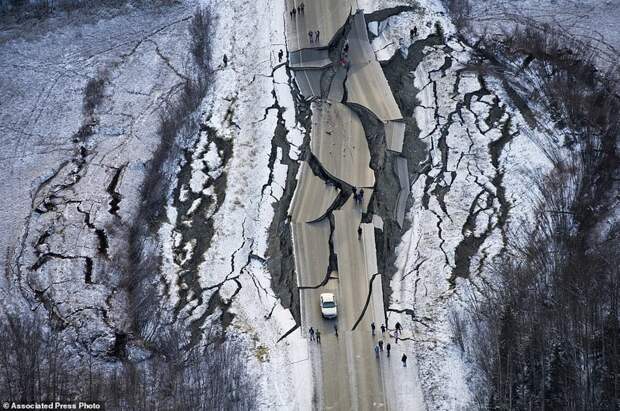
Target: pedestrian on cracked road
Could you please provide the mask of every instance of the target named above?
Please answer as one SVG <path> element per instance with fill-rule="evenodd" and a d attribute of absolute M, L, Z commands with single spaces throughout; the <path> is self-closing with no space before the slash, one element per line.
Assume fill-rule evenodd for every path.
<path fill-rule="evenodd" d="M 301 13 L 304 14 L 304 10 L 305 6 L 303 2 L 302 2 L 300 6 Z"/>
<path fill-rule="evenodd" d="M 293 8 L 292 13 L 293 17 L 297 16 L 296 15 L 296 8 Z"/>
<path fill-rule="evenodd" d="M 371 324 L 371 330 L 373 337 L 375 334 L 375 324 L 373 321 Z"/>
<path fill-rule="evenodd" d="M 321 342 L 321 337 L 320 337 L 321 335 L 319 330 L 317 328 L 316 333 L 316 342 L 320 344 Z"/>
<path fill-rule="evenodd" d="M 374 349 L 376 357 L 377 358 L 379 358 L 379 346 L 377 345 L 375 345 Z"/>
<path fill-rule="evenodd" d="M 278 53 L 278 56 L 279 62 L 282 62 L 283 55 L 283 51 L 281 48 Z"/>
<path fill-rule="evenodd" d="M 309 333 L 310 341 L 314 341 L 314 337 L 315 333 L 314 329 L 311 327 L 310 326 Z"/>
<path fill-rule="evenodd" d="M 402 324 L 401 326 L 400 322 L 396 322 L 395 327 L 396 331 L 400 332 L 402 329 Z"/>
<path fill-rule="evenodd" d="M 224 54 L 223 59 L 223 63 L 224 67 L 227 67 L 228 62 L 228 58 L 226 54 Z"/>
<path fill-rule="evenodd" d="M 387 343 L 386 348 L 387 353 L 387 357 L 390 357 L 391 345 L 390 343 Z"/>
<path fill-rule="evenodd" d="M 383 323 L 380 328 L 381 328 L 382 335 L 383 333 L 384 335 L 386 328 L 384 324 Z"/>
<path fill-rule="evenodd" d="M 308 32 L 309 38 L 309 40 L 312 45 L 313 42 L 313 32 L 311 31 Z"/>
<path fill-rule="evenodd" d="M 320 32 L 318 29 L 315 33 L 315 39 L 316 43 L 319 43 L 319 38 Z"/>
<path fill-rule="evenodd" d="M 383 351 L 383 340 L 379 340 L 378 343 L 380 351 Z"/>
<path fill-rule="evenodd" d="M 357 231 L 358 235 L 358 239 L 360 239 L 362 234 L 362 230 L 361 226 L 362 225 L 358 226 L 358 230 Z"/>
<path fill-rule="evenodd" d="M 335 336 L 338 337 L 338 331 L 337 324 L 334 324 L 334 326 Z"/>
<path fill-rule="evenodd" d="M 407 357 L 405 353 L 403 353 L 401 360 L 403 364 L 403 367 L 406 367 L 407 366 L 406 361 L 407 363 Z"/>

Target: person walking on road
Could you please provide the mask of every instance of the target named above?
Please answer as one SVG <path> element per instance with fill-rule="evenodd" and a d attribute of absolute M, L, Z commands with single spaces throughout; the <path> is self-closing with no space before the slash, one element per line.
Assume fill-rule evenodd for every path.
<path fill-rule="evenodd" d="M 282 62 L 283 55 L 283 51 L 281 48 L 278 53 L 278 58 L 279 62 Z"/>
<path fill-rule="evenodd" d="M 400 334 L 400 331 L 402 331 L 402 324 L 401 326 L 400 322 L 397 322 L 395 325 L 396 332 L 397 330 Z"/>
<path fill-rule="evenodd" d="M 375 324 L 373 321 L 371 324 L 371 328 L 372 336 L 376 335 L 375 334 Z"/>
<path fill-rule="evenodd" d="M 379 340 L 378 343 L 380 351 L 383 351 L 383 340 Z"/>
<path fill-rule="evenodd" d="M 380 328 L 381 328 L 382 335 L 383 333 L 384 335 L 386 328 L 384 324 L 383 323 Z"/>
<path fill-rule="evenodd" d="M 379 358 L 379 346 L 377 345 L 375 345 L 374 349 L 376 358 Z"/>
<path fill-rule="evenodd" d="M 319 38 L 320 32 L 318 29 L 315 33 L 315 41 L 318 45 L 319 42 Z"/>
<path fill-rule="evenodd" d="M 292 12 L 293 18 L 296 16 L 296 8 L 293 8 Z"/>
<path fill-rule="evenodd" d="M 337 324 L 334 324 L 334 326 L 335 336 L 338 337 L 338 331 Z"/>
<path fill-rule="evenodd" d="M 223 59 L 223 63 L 224 67 L 227 67 L 228 62 L 228 58 L 226 54 L 224 54 Z"/>
<path fill-rule="evenodd" d="M 311 31 L 308 32 L 309 38 L 309 40 L 312 45 L 313 42 L 313 32 Z"/>
<path fill-rule="evenodd" d="M 387 357 L 390 357 L 391 345 L 390 343 L 387 343 L 386 348 L 387 353 Z"/>
<path fill-rule="evenodd" d="M 362 203 L 363 199 L 364 190 L 362 189 L 360 189 L 359 192 L 355 193 L 354 191 L 354 199 L 356 203 Z"/>
<path fill-rule="evenodd" d="M 320 337 L 321 335 L 319 330 L 317 328 L 316 333 L 316 341 L 319 345 L 321 342 L 321 337 Z"/>
<path fill-rule="evenodd" d="M 310 326 L 309 333 L 310 341 L 314 341 L 314 337 L 315 333 L 314 329 L 311 327 Z"/>
<path fill-rule="evenodd" d="M 403 367 L 406 367 L 407 366 L 406 361 L 407 363 L 407 357 L 405 353 L 403 353 L 401 360 L 403 364 Z"/>
<path fill-rule="evenodd" d="M 304 9 L 305 7 L 303 1 L 300 5 L 300 7 L 299 7 L 302 14 L 304 14 Z"/>
<path fill-rule="evenodd" d="M 362 234 L 362 230 L 361 226 L 362 225 L 358 226 L 357 232 L 358 234 L 358 239 L 360 239 Z"/>

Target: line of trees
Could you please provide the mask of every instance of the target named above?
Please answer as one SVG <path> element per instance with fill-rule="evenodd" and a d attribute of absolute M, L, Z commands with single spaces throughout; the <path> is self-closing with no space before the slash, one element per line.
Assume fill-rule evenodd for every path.
<path fill-rule="evenodd" d="M 485 49 L 495 51 L 496 62 L 530 61 L 521 70 L 540 80 L 536 90 L 516 87 L 524 93 L 523 100 L 545 106 L 555 122 L 550 128 L 562 129 L 565 138 L 561 147 L 551 140 L 539 142 L 553 164 L 553 170 L 546 174 L 535 172 L 531 175 L 534 212 L 532 221 L 524 221 L 512 235 L 508 251 L 496 264 L 492 273 L 500 286 L 486 289 L 488 299 L 474 308 L 472 320 L 482 325 L 475 331 L 473 351 L 476 363 L 483 372 L 487 385 L 483 406 L 492 409 L 615 410 L 620 409 L 620 325 L 618 308 L 620 300 L 620 225 L 614 211 L 617 203 L 619 160 L 617 151 L 620 128 L 620 100 L 613 73 L 600 73 L 596 69 L 588 49 L 569 49 L 560 46 L 553 33 L 527 29 L 515 31 L 502 45 L 487 43 Z M 518 79 L 519 73 L 513 72 L 514 79 Z"/>
<path fill-rule="evenodd" d="M 235 340 L 212 342 L 205 346 L 188 348 L 183 333 L 173 329 L 169 331 L 154 354 L 140 362 L 115 362 L 102 365 L 101 360 L 84 353 L 77 353 L 64 339 L 60 331 L 48 327 L 47 321 L 36 316 L 5 314 L 0 322 L 0 398 L 4 401 L 29 402 L 72 401 L 101 402 L 107 410 L 247 410 L 256 408 L 257 391 L 248 373 L 241 345 Z"/>
<path fill-rule="evenodd" d="M 209 10 L 205 8 L 197 8 L 188 28 L 191 39 L 190 52 L 193 57 L 193 63 L 187 63 L 186 76 L 177 96 L 161 108 L 158 133 L 161 140 L 151 159 L 146 166 L 145 175 L 140 194 L 140 205 L 132 223 L 127 231 L 128 249 L 116 258 L 117 264 L 126 277 L 121 286 L 128 291 L 131 316 L 134 330 L 145 340 L 155 340 L 159 331 L 162 308 L 160 304 L 161 252 L 159 245 L 159 230 L 166 217 L 166 205 L 176 178 L 175 172 L 177 164 L 182 160 L 182 153 L 199 134 L 199 119 L 196 113 L 207 92 L 212 73 L 209 66 L 211 55 L 211 42 L 209 36 L 212 22 Z"/>
<path fill-rule="evenodd" d="M 478 37 L 473 49 L 484 72 L 499 76 L 505 85 L 511 87 L 514 105 L 526 107 L 539 129 L 562 135 L 563 141 L 542 138 L 537 142 L 554 166 L 548 174 L 533 170 L 531 177 L 532 217 L 527 221 L 514 222 L 506 252 L 494 263 L 481 300 L 471 301 L 470 310 L 463 315 L 451 315 L 451 322 L 455 341 L 473 362 L 482 383 L 474 388 L 479 409 L 508 410 L 620 410 L 620 223 L 617 216 L 618 180 L 619 171 L 618 138 L 620 131 L 620 92 L 617 66 L 602 72 L 596 67 L 596 56 L 587 44 L 571 40 L 548 27 L 544 30 L 520 26 L 500 38 Z M 463 33 L 467 33 L 469 4 L 464 0 L 453 0 L 446 3 Z M 546 125 L 541 123 L 542 118 L 551 119 Z"/>

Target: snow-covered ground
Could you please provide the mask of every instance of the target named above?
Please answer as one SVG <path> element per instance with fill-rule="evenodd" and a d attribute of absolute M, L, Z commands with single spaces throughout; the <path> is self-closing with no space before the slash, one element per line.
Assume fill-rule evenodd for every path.
<path fill-rule="evenodd" d="M 0 186 L 0 245 L 3 251 L 0 263 L 4 268 L 8 260 L 19 263 L 22 276 L 18 278 L 27 298 L 36 308 L 33 292 L 48 300 L 55 312 L 69 323 L 80 343 L 92 345 L 93 353 L 105 353 L 114 343 L 114 331 L 126 329 L 126 307 L 121 294 L 113 291 L 119 279 L 108 258 L 126 247 L 123 239 L 108 235 L 111 223 L 127 224 L 137 205 L 140 185 L 144 176 L 144 164 L 157 146 L 158 109 L 173 98 L 182 83 L 179 75 L 189 43 L 187 27 L 193 9 L 182 3 L 171 7 L 115 10 L 103 9 L 69 15 L 61 13 L 40 22 L 4 27 L 0 34 L 0 91 L 1 95 L 0 126 L 3 144 L 0 150 L 0 171 L 3 176 Z M 103 85 L 100 98 L 89 105 L 84 104 L 85 88 L 89 81 L 100 79 Z M 14 303 L 25 302 L 16 297 Z"/>
<path fill-rule="evenodd" d="M 137 207 L 145 166 L 158 144 L 158 110 L 179 92 L 189 48 L 188 23 L 196 1 L 155 9 L 127 9 L 121 13 L 106 11 L 86 17 L 58 15 L 31 27 L 4 27 L 0 32 L 0 129 L 4 141 L 0 153 L 0 266 L 17 259 L 30 274 L 20 281 L 57 302 L 57 313 L 71 321 L 78 341 L 89 342 L 93 352 L 105 353 L 114 343 L 114 330 L 126 329 L 125 299 L 114 291 L 115 275 L 108 259 L 127 245 L 113 234 L 112 221 L 128 224 Z M 282 307 L 272 287 L 267 264 L 268 229 L 274 216 L 273 204 L 284 195 L 288 158 L 297 162 L 305 130 L 296 121 L 289 75 L 276 54 L 285 48 L 282 0 L 205 0 L 198 3 L 213 10 L 213 81 L 198 114 L 204 125 L 189 158 L 189 178 L 180 180 L 166 211 L 169 219 L 160 232 L 164 255 L 163 281 L 170 286 L 165 300 L 171 311 L 178 310 L 178 318 L 199 331 L 234 313 L 226 332 L 245 341 L 250 369 L 261 389 L 258 403 L 262 409 L 310 409 L 313 386 L 307 343 L 298 329 L 279 342 L 296 324 L 290 312 Z M 413 11 L 406 11 L 370 26 L 378 59 L 387 63 L 396 52 L 407 56 L 411 26 L 419 30 L 414 42 L 424 42 L 440 23 L 448 44 L 424 46 L 420 63 L 410 71 L 419 103 L 413 115 L 428 152 L 422 163 L 409 165 L 420 173 L 411 188 L 413 204 L 406 215 L 410 223 L 397 248 L 397 271 L 392 281 L 391 310 L 413 309 L 416 317 L 390 312 L 390 323 L 403 322 L 408 338 L 399 349 L 413 350 L 428 409 L 471 409 L 476 372 L 451 336 L 450 313 L 464 311 L 478 293 L 479 281 L 489 281 L 488 265 L 502 249 L 510 227 L 528 215 L 528 171 L 543 170 L 550 165 L 536 144 L 546 131 L 530 128 L 495 78 L 481 78 L 467 67 L 471 52 L 453 37 L 454 29 L 438 0 L 421 0 Z M 572 34 L 595 40 L 604 56 L 617 55 L 620 31 L 617 1 L 562 2 L 561 13 L 557 2 L 503 2 L 492 0 L 472 3 L 475 18 L 492 29 L 518 14 L 559 24 Z M 83 92 L 92 77 L 104 80 L 104 95 L 92 113 L 84 113 Z M 410 3 L 406 1 L 357 0 L 366 13 Z M 274 135 L 283 130 L 291 148 L 288 154 L 274 142 Z M 405 381 L 395 389 L 411 392 L 412 381 Z M 93 127 L 87 141 L 79 140 L 86 127 Z M 197 226 L 208 221 L 213 226 L 207 234 Z M 208 237 L 206 250 L 197 246 Z"/>
<path fill-rule="evenodd" d="M 201 328 L 218 319 L 221 308 L 209 314 L 209 302 L 216 293 L 230 306 L 227 311 L 235 316 L 226 332 L 240 335 L 247 343 L 251 370 L 262 390 L 258 401 L 262 409 L 305 409 L 311 404 L 312 382 L 307 343 L 298 328 L 279 343 L 280 338 L 296 325 L 290 312 L 283 308 L 271 287 L 266 261 L 267 257 L 268 230 L 274 215 L 273 204 L 281 198 L 286 182 L 287 166 L 282 162 L 283 150 L 278 146 L 270 168 L 270 156 L 281 109 L 281 121 L 288 133 L 287 138 L 293 143 L 290 155 L 296 160 L 296 145 L 300 145 L 302 130 L 295 124 L 295 111 L 286 67 L 278 62 L 277 54 L 280 49 L 285 49 L 283 20 L 284 2 L 269 0 L 252 2 L 238 1 L 203 3 L 212 9 L 215 23 L 213 54 L 216 69 L 211 90 L 203 108 L 203 121 L 212 132 L 203 131 L 192 159 L 192 174 L 187 189 L 205 199 L 213 196 L 212 183 L 222 173 L 226 174 L 225 198 L 215 199 L 217 210 L 207 216 L 212 219 L 214 230 L 209 247 L 201 258 L 198 268 L 200 296 L 192 289 L 183 302 L 171 292 L 172 304 L 182 304 L 180 315 Z M 222 160 L 214 143 L 214 137 L 232 143 L 232 152 L 224 168 L 220 169 Z M 177 284 L 182 272 L 181 267 L 171 264 L 165 272 L 169 284 Z M 181 228 L 184 215 L 177 215 L 168 228 L 172 233 Z M 224 53 L 228 58 L 228 66 L 223 65 Z M 169 242 L 179 237 L 171 233 Z M 185 244 L 176 244 L 176 248 L 183 248 Z"/>
<path fill-rule="evenodd" d="M 486 31 L 490 34 L 502 34 L 506 29 L 529 20 L 541 28 L 546 24 L 552 28 L 592 45 L 596 52 L 596 56 L 606 64 L 612 65 L 617 64 L 618 53 L 620 49 L 620 2 L 612 0 L 587 0 L 583 1 L 567 0 L 479 0 L 470 2 L 471 6 L 470 18 L 474 30 L 479 33 Z"/>
<path fill-rule="evenodd" d="M 413 205 L 407 215 L 410 225 L 397 248 L 396 272 L 391 283 L 393 292 L 389 307 L 394 310 L 413 309 L 415 320 L 404 314 L 390 313 L 390 322 L 401 321 L 411 332 L 422 385 L 429 409 L 448 410 L 466 410 L 476 407 L 471 388 L 476 384 L 476 371 L 454 340 L 449 317 L 455 312 L 461 314 L 479 295 L 479 285 L 493 280 L 489 273 L 490 262 L 502 251 L 508 234 L 529 211 L 528 190 L 530 170 L 545 170 L 550 164 L 536 144 L 540 139 L 540 131 L 529 127 L 504 91 L 500 81 L 488 76 L 482 78 L 466 66 L 472 53 L 452 35 L 455 30 L 439 2 L 419 2 L 420 10 L 401 13 L 379 23 L 375 49 L 382 60 L 388 60 L 394 53 L 401 52 L 406 58 L 411 26 L 419 27 L 414 42 L 423 42 L 434 30 L 437 21 L 445 33 L 446 45 L 424 46 L 422 60 L 411 72 L 417 93 L 418 104 L 413 114 L 420 132 L 419 137 L 427 146 L 427 157 L 419 164 L 410 165 L 421 174 L 412 184 Z"/>
<path fill-rule="evenodd" d="M 197 3 L 189 1 L 170 7 L 119 10 L 56 15 L 30 28 L 9 27 L 0 32 L 1 98 L 0 127 L 4 136 L 0 165 L 3 176 L 0 191 L 2 266 L 6 258 L 21 261 L 26 273 L 45 254 L 38 277 L 24 282 L 50 296 L 60 307 L 59 314 L 70 319 L 79 339 L 92 342 L 92 351 L 105 353 L 114 342 L 114 330 L 126 328 L 125 299 L 114 290 L 115 273 L 106 259 L 127 247 L 123 239 L 117 237 L 110 223 L 129 224 L 136 209 L 145 166 L 158 144 L 159 109 L 179 92 L 189 55 L 188 24 Z M 282 195 L 287 169 L 280 161 L 285 153 L 277 147 L 271 168 L 272 139 L 278 122 L 279 108 L 292 145 L 289 155 L 297 159 L 303 129 L 295 125 L 295 113 L 285 65 L 277 67 L 277 51 L 285 48 L 282 16 L 284 4 L 279 1 L 244 2 L 199 2 L 213 11 L 213 81 L 198 114 L 209 130 L 202 130 L 191 157 L 191 177 L 169 202 L 167 223 L 160 231 L 164 254 L 164 276 L 171 288 L 166 295 L 169 309 L 180 308 L 178 319 L 186 319 L 194 327 L 206 327 L 219 318 L 224 306 L 234 318 L 227 331 L 245 340 L 250 367 L 261 387 L 259 403 L 263 409 L 305 408 L 311 401 L 312 384 L 306 343 L 297 329 L 281 342 L 276 342 L 295 325 L 292 315 L 280 305 L 272 290 L 266 265 L 267 231 L 273 217 L 273 204 Z M 213 223 L 212 244 L 198 260 L 197 284 L 187 284 L 180 276 L 179 266 L 192 260 L 199 238 L 179 235 L 180 227 L 193 223 L 201 224 L 210 217 Z M 83 92 L 90 77 L 104 79 L 103 99 L 87 117 L 84 112 Z M 94 121 L 93 133 L 84 144 L 75 142 L 80 129 Z M 208 318 L 203 316 L 216 289 L 222 302 Z M 85 285 L 85 268 L 92 263 L 92 284 Z M 183 199 L 193 202 L 181 214 L 173 204 L 183 205 Z M 213 185 L 214 180 L 224 184 L 225 197 L 217 198 L 222 188 Z M 116 195 L 120 201 L 117 212 L 111 205 Z M 105 256 L 101 248 L 102 234 L 106 240 Z M 229 57 L 229 65 L 223 68 L 223 54 Z M 200 288 L 201 305 L 194 292 Z"/>

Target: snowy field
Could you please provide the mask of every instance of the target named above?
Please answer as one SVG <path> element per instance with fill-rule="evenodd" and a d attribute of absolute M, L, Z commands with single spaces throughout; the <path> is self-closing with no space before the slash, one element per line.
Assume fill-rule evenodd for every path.
<path fill-rule="evenodd" d="M 188 22 L 197 3 L 185 2 L 172 7 L 92 11 L 85 16 L 57 14 L 29 28 L 9 27 L 0 32 L 1 90 L 0 129 L 3 135 L 1 201 L 1 262 L 4 267 L 6 257 L 19 262 L 23 272 L 28 274 L 21 284 L 48 297 L 58 308 L 58 315 L 67 320 L 79 341 L 90 341 L 93 352 L 106 353 L 114 343 L 114 332 L 127 328 L 124 301 L 107 276 L 108 259 L 128 245 L 109 228 L 112 222 L 128 224 L 135 212 L 146 163 L 158 145 L 159 109 L 173 99 L 183 83 L 189 57 Z M 279 149 L 270 169 L 271 142 L 278 120 L 277 99 L 286 128 L 294 128 L 294 109 L 284 65 L 276 69 L 277 50 L 284 48 L 282 6 L 278 1 L 252 2 L 202 3 L 214 12 L 214 81 L 198 114 L 213 133 L 200 133 L 191 162 L 191 180 L 178 191 L 180 197 L 169 202 L 169 223 L 161 228 L 164 245 L 164 275 L 173 287 L 168 296 L 170 309 L 182 305 L 179 316 L 193 326 L 208 326 L 202 315 L 208 304 L 196 307 L 196 294 L 179 292 L 185 285 L 180 276 L 179 248 L 191 256 L 196 238 L 181 238 L 176 231 L 200 205 L 216 195 L 211 183 L 225 172 L 228 183 L 218 210 L 206 210 L 214 222 L 213 245 L 201 258 L 198 276 L 205 303 L 216 290 L 235 318 L 228 331 L 247 340 L 247 357 L 263 388 L 259 402 L 263 408 L 310 403 L 311 384 L 305 343 L 297 330 L 281 343 L 276 341 L 295 325 L 292 316 L 280 306 L 270 288 L 270 277 L 263 263 L 267 246 L 267 231 L 273 215 L 272 203 L 281 196 L 287 168 L 279 163 L 284 153 Z M 90 79 L 101 79 L 104 85 L 101 99 L 90 113 L 86 111 L 83 95 Z M 189 215 L 179 215 L 174 206 L 189 197 L 197 203 L 184 208 Z M 229 159 L 209 137 L 213 136 L 224 146 L 233 146 Z M 300 144 L 300 130 L 292 130 L 289 138 Z M 226 52 L 231 62 L 223 68 L 222 58 Z"/>
<path fill-rule="evenodd" d="M 273 217 L 273 205 L 282 195 L 286 179 L 287 166 L 281 161 L 285 154 L 279 146 L 270 162 L 273 140 L 279 122 L 285 129 L 289 140 L 299 144 L 301 134 L 295 120 L 295 109 L 285 66 L 278 63 L 277 54 L 280 49 L 285 49 L 283 16 L 284 2 L 270 0 L 254 2 L 234 1 L 213 5 L 215 22 L 214 64 L 218 67 L 215 73 L 213 89 L 205 100 L 203 115 L 204 122 L 213 132 L 203 132 L 194 152 L 191 165 L 192 171 L 186 190 L 199 194 L 204 201 L 213 194 L 213 181 L 221 171 L 227 174 L 225 196 L 217 202 L 217 210 L 209 214 L 214 228 L 211 245 L 202 257 L 198 268 L 199 286 L 191 290 L 185 301 L 177 301 L 173 291 L 171 304 L 182 304 L 181 315 L 196 326 L 203 327 L 218 319 L 218 312 L 211 313 L 205 320 L 206 303 L 216 294 L 230 305 L 227 311 L 236 315 L 228 328 L 229 333 L 239 333 L 248 344 L 250 366 L 261 388 L 259 403 L 262 409 L 302 409 L 311 403 L 312 382 L 306 340 L 302 339 L 299 328 L 280 342 L 277 341 L 296 325 L 291 313 L 283 308 L 272 290 L 266 264 L 269 227 Z M 212 137 L 232 142 L 232 153 L 223 170 L 217 171 L 221 162 Z M 172 263 L 165 271 L 169 284 L 177 284 L 182 272 L 182 265 Z M 168 227 L 168 241 L 172 242 L 183 225 L 184 216 L 178 214 Z M 224 53 L 229 58 L 228 67 L 223 66 Z M 294 143 L 289 155 L 296 159 Z M 186 244 L 173 244 L 176 249 L 185 248 Z M 190 249 L 193 240 L 184 238 Z"/>
<path fill-rule="evenodd" d="M 23 274 L 20 285 L 27 299 L 38 292 L 51 300 L 58 314 L 71 324 L 81 343 L 91 342 L 94 352 L 105 352 L 114 342 L 114 331 L 126 328 L 124 302 L 114 289 L 115 279 L 109 265 L 109 258 L 127 246 L 108 232 L 112 222 L 127 226 L 136 207 L 145 164 L 158 144 L 158 109 L 173 98 L 182 85 L 183 67 L 189 40 L 187 28 L 193 9 L 183 4 L 159 9 L 94 10 L 83 15 L 56 15 L 32 25 L 4 27 L 0 34 L 0 87 L 1 93 L 0 128 L 3 138 L 0 166 L 3 177 L 0 187 L 0 245 L 3 251 L 0 260 L 4 268 L 7 257 L 18 264 L 14 269 Z M 92 98 L 86 103 L 85 90 L 89 83 L 93 85 Z"/>
<path fill-rule="evenodd" d="M 449 319 L 453 312 L 460 313 L 479 296 L 478 285 L 494 280 L 489 276 L 489 266 L 504 247 L 509 233 L 530 210 L 527 196 L 529 171 L 547 169 L 550 164 L 535 143 L 540 132 L 528 126 L 503 90 L 501 83 L 488 76 L 482 77 L 467 67 L 472 53 L 452 36 L 454 29 L 438 2 L 421 2 L 422 12 L 407 12 L 394 16 L 379 24 L 376 50 L 383 60 L 389 60 L 391 53 L 402 53 L 405 58 L 410 44 L 409 29 L 414 26 L 418 27 L 418 34 L 412 43 L 422 42 L 435 31 L 435 23 L 439 23 L 445 32 L 446 45 L 424 46 L 421 60 L 410 73 L 418 94 L 414 117 L 420 131 L 419 136 L 428 149 L 423 162 L 412 167 L 420 173 L 412 185 L 413 206 L 408 213 L 410 228 L 403 235 L 397 250 L 397 273 L 393 276 L 391 310 L 412 310 L 415 317 L 390 313 L 390 321 L 401 320 L 412 333 L 422 386 L 429 409 L 454 410 L 469 410 L 474 406 L 471 388 L 476 382 L 476 370 L 463 360 L 464 356 L 454 339 Z"/>
<path fill-rule="evenodd" d="M 486 30 L 490 34 L 500 34 L 506 29 L 531 20 L 537 27 L 542 27 L 546 24 L 570 36 L 591 44 L 599 58 L 606 64 L 613 65 L 617 64 L 618 53 L 620 49 L 620 2 L 613 0 L 588 0 L 584 1 L 566 0 L 514 0 L 510 1 L 498 0 L 479 0 L 470 2 L 472 8 L 470 18 L 474 30 L 480 33 Z"/>
<path fill-rule="evenodd" d="M 274 217 L 274 206 L 284 195 L 288 165 L 297 160 L 305 131 L 297 121 L 289 73 L 276 54 L 284 48 L 284 0 L 230 1 L 202 1 L 157 8 L 92 11 L 85 16 L 59 14 L 30 27 L 10 26 L 0 29 L 0 173 L 0 265 L 17 262 L 24 277 L 17 278 L 26 299 L 17 294 L 3 296 L 5 304 L 25 305 L 41 294 L 54 303 L 56 314 L 68 321 L 77 341 L 89 345 L 94 353 L 105 353 L 115 344 L 115 332 L 128 328 L 123 296 L 116 292 L 114 279 L 108 278 L 112 257 L 126 246 L 126 240 L 115 235 L 113 224 L 128 225 L 137 209 L 145 168 L 158 144 L 159 109 L 177 96 L 187 73 L 189 43 L 188 24 L 197 3 L 213 11 L 213 81 L 197 113 L 203 125 L 177 177 L 167 205 L 167 220 L 159 232 L 163 254 L 161 282 L 169 287 L 160 296 L 177 319 L 197 331 L 226 323 L 226 332 L 244 341 L 250 370 L 260 386 L 260 409 L 310 409 L 313 389 L 307 342 L 272 288 L 267 263 L 268 231 Z M 358 6 L 367 13 L 410 3 L 416 6 L 370 27 L 378 60 L 387 64 L 397 52 L 406 57 L 410 45 L 423 44 L 419 63 L 407 73 L 417 94 L 413 117 L 426 150 L 420 163 L 408 165 L 416 171 L 407 227 L 398 245 L 389 309 L 415 314 L 389 312 L 390 323 L 403 323 L 429 410 L 472 410 L 471 386 L 476 383 L 476 374 L 453 339 L 449 317 L 477 299 L 480 282 L 489 282 L 488 267 L 503 248 L 512 227 L 529 214 L 528 173 L 549 168 L 549 163 L 536 144 L 547 131 L 530 128 L 495 77 L 481 77 L 468 66 L 472 52 L 455 38 L 455 29 L 438 0 L 404 1 L 358 0 Z M 481 29 L 498 30 L 524 17 L 559 25 L 571 34 L 598 44 L 602 58 L 613 63 L 620 45 L 619 4 L 613 1 L 487 1 L 472 2 L 472 16 Z M 91 108 L 84 97 L 88 83 L 102 81 L 101 96 Z M 437 22 L 442 27 L 446 44 L 431 44 Z M 419 28 L 414 40 L 408 36 L 412 26 Z M 282 132 L 287 145 L 275 138 Z M 0 286 L 10 286 L 3 275 Z M 410 381 L 399 388 L 410 390 Z"/>

